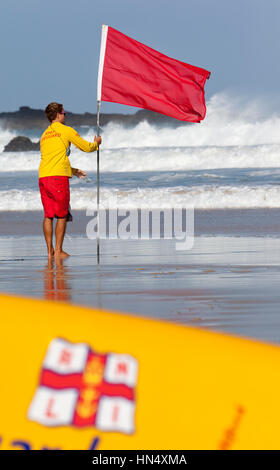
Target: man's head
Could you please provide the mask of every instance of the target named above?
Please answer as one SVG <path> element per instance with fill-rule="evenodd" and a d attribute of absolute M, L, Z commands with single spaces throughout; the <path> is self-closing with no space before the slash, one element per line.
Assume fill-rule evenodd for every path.
<path fill-rule="evenodd" d="M 45 110 L 45 113 L 49 121 L 51 122 L 55 121 L 64 124 L 65 120 L 65 112 L 63 108 L 63 105 L 55 102 L 51 102 L 53 103 L 49 103 Z"/>

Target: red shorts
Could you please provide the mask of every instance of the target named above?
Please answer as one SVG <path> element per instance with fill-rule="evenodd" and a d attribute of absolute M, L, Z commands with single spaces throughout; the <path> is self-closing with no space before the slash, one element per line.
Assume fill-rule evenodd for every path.
<path fill-rule="evenodd" d="M 56 217 L 59 218 L 67 217 L 69 210 L 70 195 L 69 184 L 69 176 L 48 176 L 46 177 L 39 178 L 39 186 L 44 212 L 45 217 L 50 218 Z"/>

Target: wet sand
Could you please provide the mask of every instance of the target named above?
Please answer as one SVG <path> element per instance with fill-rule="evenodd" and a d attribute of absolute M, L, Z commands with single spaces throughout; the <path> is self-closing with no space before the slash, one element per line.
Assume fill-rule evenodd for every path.
<path fill-rule="evenodd" d="M 195 210 L 194 216 L 195 232 L 196 236 L 206 235 L 213 236 L 221 235 L 232 236 L 246 236 L 258 237 L 269 236 L 276 237 L 280 236 L 280 209 L 276 208 L 274 209 L 229 209 L 207 210 Z M 42 229 L 43 211 L 0 211 L 0 236 L 7 235 L 16 236 L 42 234 Z M 80 211 L 72 210 L 73 218 L 73 222 L 68 224 L 67 231 L 68 235 L 75 234 L 85 235 L 86 231 L 86 227 L 92 216 L 86 216 L 86 210 Z"/>
<path fill-rule="evenodd" d="M 177 323 L 188 324 L 279 343 L 280 339 L 280 313 L 279 309 L 280 293 L 280 239 L 273 237 L 234 236 L 226 235 L 209 236 L 205 235 L 196 236 L 192 251 L 176 251 L 175 240 L 101 240 L 101 256 L 99 266 L 96 257 L 96 241 L 87 239 L 86 235 L 74 233 L 69 230 L 65 240 L 65 250 L 71 253 L 71 257 L 58 263 L 47 260 L 44 240 L 42 235 L 37 235 L 33 225 L 40 231 L 40 225 L 34 218 L 34 214 L 26 213 L 23 224 L 22 215 L 17 220 L 14 216 L 14 224 L 18 224 L 17 236 L 2 233 L 0 240 L 0 291 L 39 298 L 44 298 L 133 313 L 138 315 L 158 318 Z M 7 233 L 15 228 L 8 223 L 6 218 L 5 229 Z M 4 219 L 1 213 L 1 228 Z"/>

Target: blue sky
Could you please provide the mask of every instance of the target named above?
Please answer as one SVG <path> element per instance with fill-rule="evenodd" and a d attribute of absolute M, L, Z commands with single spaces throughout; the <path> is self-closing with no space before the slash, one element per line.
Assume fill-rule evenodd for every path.
<path fill-rule="evenodd" d="M 1 0 L 0 29 L 1 59 L 0 88 L 1 92 L 0 111 L 12 111 L 23 105 L 39 108 L 44 108 L 48 102 L 55 100 L 64 103 L 65 108 L 74 112 L 96 112 L 96 86 L 102 23 L 107 24 L 169 56 L 210 70 L 212 74 L 206 85 L 206 98 L 223 91 L 252 98 L 267 97 L 275 106 L 280 104 L 279 79 L 280 70 L 279 49 L 279 36 L 280 0 L 122 0 Z M 135 112 L 134 108 L 108 103 L 103 103 L 102 112 Z"/>

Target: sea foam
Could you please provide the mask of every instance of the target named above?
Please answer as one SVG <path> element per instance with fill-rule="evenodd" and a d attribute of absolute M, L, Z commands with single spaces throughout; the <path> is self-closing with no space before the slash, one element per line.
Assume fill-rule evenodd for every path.
<path fill-rule="evenodd" d="M 103 142 L 100 153 L 101 191 L 101 202 L 106 207 L 110 206 L 113 200 L 117 195 L 118 207 L 127 208 L 150 207 L 155 208 L 174 207 L 178 206 L 204 209 L 231 208 L 280 207 L 280 188 L 277 184 L 280 167 L 280 114 L 263 113 L 263 104 L 253 101 L 247 104 L 226 94 L 219 94 L 212 97 L 207 104 L 207 118 L 200 124 L 177 123 L 177 127 L 160 127 L 144 121 L 130 128 L 111 122 L 102 129 Z M 7 153 L 3 152 L 4 146 L 17 134 L 3 129 L 0 133 L 0 174 L 3 178 L 2 189 L 0 193 L 0 210 L 41 210 L 41 204 L 38 188 L 31 186 L 22 190 L 19 183 L 22 178 L 19 172 L 33 171 L 37 183 L 37 172 L 40 162 L 40 152 L 29 152 Z M 85 209 L 96 200 L 96 188 L 88 187 L 79 188 L 72 183 L 71 194 L 71 204 L 74 209 Z M 72 146 L 71 165 L 83 169 L 88 172 L 96 173 L 96 153 L 83 153 Z M 107 188 L 102 187 L 102 173 L 121 173 L 125 175 L 119 183 L 112 178 L 111 187 Z M 125 189 L 123 182 L 129 181 L 131 172 L 138 172 L 143 185 L 139 183 L 140 188 Z M 92 141 L 95 131 L 84 128 L 80 134 L 85 138 Z M 15 176 L 10 186 L 5 186 L 5 172 L 13 172 Z M 188 181 L 184 183 L 184 172 L 199 171 L 197 175 L 185 175 Z M 237 169 L 232 176 L 228 173 L 228 169 Z M 197 177 L 202 178 L 196 186 Z M 244 179 L 245 168 L 252 169 L 247 171 Z M 147 172 L 153 173 L 147 177 Z"/>
<path fill-rule="evenodd" d="M 124 191 L 118 188 L 108 189 L 101 189 L 100 196 L 100 207 L 105 208 L 120 209 L 177 208 L 214 209 L 237 208 L 274 208 L 279 207 L 280 195 L 280 186 L 264 186 L 260 187 L 240 186 L 203 186 L 198 187 L 194 186 L 189 188 L 182 187 L 162 188 L 155 189 L 151 188 L 128 190 Z M 0 211 L 37 210 L 42 210 L 42 206 L 39 191 L 15 190 L 0 191 Z M 71 193 L 71 205 L 72 209 L 79 210 L 96 209 L 96 189 L 72 188 Z"/>
<path fill-rule="evenodd" d="M 280 166 L 280 115 L 261 115 L 262 105 L 255 102 L 245 104 L 225 94 L 219 94 L 213 96 L 207 104 L 207 114 L 205 120 L 198 124 L 189 124 L 177 122 L 178 127 L 160 127 L 144 121 L 131 128 L 126 127 L 120 124 L 110 123 L 103 128 L 102 133 L 103 141 L 100 154 L 101 171 L 105 172 L 158 171 L 166 171 L 226 168 L 275 167 Z M 4 146 L 15 136 L 15 132 L 0 130 L 0 172 L 11 171 L 24 171 L 37 170 L 40 162 L 40 152 L 3 153 Z M 70 159 L 72 165 L 80 167 L 87 171 L 96 171 L 96 154 L 86 154 L 73 147 Z M 94 134 L 94 130 L 83 129 L 81 133 L 84 138 L 92 141 Z"/>

